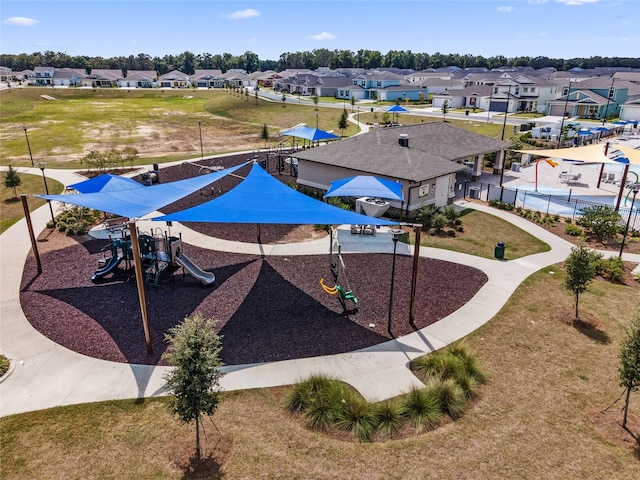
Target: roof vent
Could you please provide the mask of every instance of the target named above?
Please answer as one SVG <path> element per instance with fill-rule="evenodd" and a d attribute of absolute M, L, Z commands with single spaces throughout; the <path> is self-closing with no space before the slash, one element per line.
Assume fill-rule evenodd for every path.
<path fill-rule="evenodd" d="M 398 142 L 400 146 L 405 147 L 409 147 L 409 135 L 407 134 L 400 134 L 399 137 Z"/>

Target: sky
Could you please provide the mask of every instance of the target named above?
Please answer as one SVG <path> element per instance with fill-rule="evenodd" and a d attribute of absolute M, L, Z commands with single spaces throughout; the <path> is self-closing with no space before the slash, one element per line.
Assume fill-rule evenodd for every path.
<path fill-rule="evenodd" d="M 332 50 L 377 50 L 384 54 L 391 50 L 410 50 L 415 53 L 453 53 L 485 56 L 571 58 L 596 56 L 611 57 L 640 57 L 640 0 L 321 0 L 280 1 L 276 0 L 228 1 L 206 0 L 0 0 L 0 54 L 14 54 L 50 51 L 66 53 L 71 56 L 109 57 L 145 54 L 160 57 L 184 52 L 240 55 L 248 51 L 257 54 L 261 60 L 278 60 L 282 53 L 310 51 L 321 48 Z"/>

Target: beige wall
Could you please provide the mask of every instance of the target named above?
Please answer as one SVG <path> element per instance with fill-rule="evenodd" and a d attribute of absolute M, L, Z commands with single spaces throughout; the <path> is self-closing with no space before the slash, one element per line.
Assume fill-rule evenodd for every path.
<path fill-rule="evenodd" d="M 448 194 L 441 197 L 436 206 L 443 206 L 448 203 L 448 199 L 454 196 L 455 174 L 451 174 L 435 179 L 431 179 L 415 184 L 402 180 L 404 198 L 409 202 L 408 209 L 412 210 L 420 206 L 436 203 L 436 184 L 440 185 L 439 192 L 446 190 Z M 334 180 L 365 174 L 363 172 L 354 170 L 311 162 L 299 159 L 298 184 L 321 189 L 326 191 Z M 407 205 L 392 201 L 391 205 L 396 208 L 407 208 Z M 420 196 L 421 186 L 428 191 L 426 195 Z M 393 181 L 398 181 L 394 178 L 378 176 Z"/>

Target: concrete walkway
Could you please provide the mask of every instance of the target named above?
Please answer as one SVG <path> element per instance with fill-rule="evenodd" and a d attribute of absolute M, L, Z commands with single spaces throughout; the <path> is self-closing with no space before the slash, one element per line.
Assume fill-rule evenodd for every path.
<path fill-rule="evenodd" d="M 503 218 L 540 238 L 552 247 L 550 251 L 506 262 L 437 249 L 421 248 L 422 256 L 460 263 L 478 268 L 487 274 L 489 280 L 465 306 L 438 322 L 412 334 L 368 348 L 349 353 L 269 363 L 226 367 L 222 385 L 225 390 L 234 390 L 291 384 L 312 374 L 323 373 L 340 379 L 354 386 L 371 402 L 393 397 L 421 384 L 407 367 L 411 359 L 443 347 L 467 335 L 488 321 L 499 311 L 523 280 L 542 267 L 564 260 L 570 251 L 572 245 L 516 215 L 469 202 L 459 201 L 460 206 L 478 209 Z M 104 400 L 151 397 L 165 394 L 163 376 L 168 367 L 125 364 L 94 359 L 71 351 L 42 336 L 29 324 L 20 307 L 19 290 L 24 262 L 31 249 L 26 230 L 26 221 L 22 220 L 7 230 L 0 238 L 0 314 L 0 351 L 12 359 L 12 369 L 0 384 L 0 416 L 57 406 Z M 205 236 L 175 223 L 171 233 L 181 231 L 186 243 L 222 251 L 272 255 L 294 255 L 327 254 L 329 246 L 329 238 L 294 244 L 260 245 L 226 241 Z M 346 228 L 340 228 L 336 234 L 344 252 L 375 252 L 390 253 L 393 249 L 389 231 L 382 229 L 374 237 L 352 236 Z M 44 229 L 50 213 L 45 205 L 32 213 L 32 221 L 36 232 Z M 75 173 L 61 170 L 47 170 L 47 174 L 66 185 L 79 180 Z M 398 243 L 398 253 L 410 255 L 413 247 Z M 143 231 L 149 222 L 141 219 L 140 226 Z M 640 261 L 640 256 L 630 256 L 629 261 Z"/>

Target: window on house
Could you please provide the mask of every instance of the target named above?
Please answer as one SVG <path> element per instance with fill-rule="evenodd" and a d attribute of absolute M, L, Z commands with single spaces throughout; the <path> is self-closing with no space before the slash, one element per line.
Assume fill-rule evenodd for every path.
<path fill-rule="evenodd" d="M 498 87 L 494 87 L 493 92 L 495 94 L 497 94 L 499 91 Z"/>
<path fill-rule="evenodd" d="M 615 88 L 610 88 L 608 96 L 609 99 L 613 99 L 615 95 Z"/>

